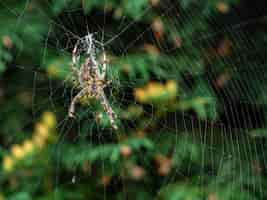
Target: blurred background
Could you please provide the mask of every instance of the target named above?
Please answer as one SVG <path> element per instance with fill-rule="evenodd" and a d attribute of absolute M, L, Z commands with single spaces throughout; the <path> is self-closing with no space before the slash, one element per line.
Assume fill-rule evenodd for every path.
<path fill-rule="evenodd" d="M 26 0 L 22 1 L 2 0 L 0 4 L 0 193 L 0 200 L 42 200 L 127 199 L 140 200 L 146 199 L 179 200 L 260 200 L 267 199 L 266 153 L 267 123 L 267 78 L 266 68 L 267 42 L 267 6 L 265 0 L 174 0 L 42 0 Z M 77 104 L 76 119 L 68 119 L 68 109 L 73 96 L 80 91 L 70 80 L 71 66 L 71 53 L 77 40 L 89 33 L 94 33 L 94 38 L 104 45 L 107 58 L 107 80 L 113 82 L 104 90 L 109 103 L 118 117 L 116 121 L 119 130 L 114 130 L 105 111 L 97 100 L 84 98 Z M 100 50 L 96 58 L 100 61 L 104 53 Z"/>

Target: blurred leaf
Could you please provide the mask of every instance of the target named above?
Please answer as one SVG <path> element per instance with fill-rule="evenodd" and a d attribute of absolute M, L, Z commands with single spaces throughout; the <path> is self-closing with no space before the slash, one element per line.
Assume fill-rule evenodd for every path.
<path fill-rule="evenodd" d="M 162 200 L 179 200 L 198 200 L 203 199 L 203 193 L 200 188 L 195 187 L 195 186 L 180 184 L 176 183 L 178 184 L 173 184 L 166 186 L 168 187 L 163 187 L 160 191 L 157 199 Z"/>

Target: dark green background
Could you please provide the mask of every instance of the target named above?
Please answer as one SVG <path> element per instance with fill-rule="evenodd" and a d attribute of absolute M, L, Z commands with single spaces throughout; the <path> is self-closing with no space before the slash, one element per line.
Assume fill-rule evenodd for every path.
<path fill-rule="evenodd" d="M 145 0 L 91 0 L 19 1 L 9 0 L 0 2 L 0 145 L 0 159 L 9 154 L 12 146 L 32 137 L 35 125 L 44 111 L 52 111 L 57 116 L 56 141 L 50 143 L 41 151 L 19 161 L 15 169 L 9 173 L 1 169 L 0 180 L 0 198 L 13 200 L 74 199 L 146 199 L 199 200 L 266 199 L 266 141 L 267 133 L 266 124 L 267 83 L 266 79 L 267 30 L 266 3 L 262 0 L 251 1 L 241 0 L 174 0 L 149 1 Z M 64 81 L 70 72 L 71 52 L 78 37 L 85 36 L 89 32 L 95 32 L 96 39 L 101 40 L 104 33 L 105 48 L 110 60 L 107 75 L 113 84 L 105 90 L 110 103 L 117 114 L 119 131 L 111 130 L 107 117 L 98 102 L 91 102 L 78 106 L 76 120 L 67 119 L 67 112 L 71 97 L 72 85 Z M 134 96 L 134 90 L 154 81 L 164 84 L 170 80 L 176 80 L 178 91 L 175 99 L 170 102 L 163 99 L 144 104 L 137 101 Z M 130 155 L 124 155 L 121 149 L 126 146 L 131 150 Z M 160 174 L 159 167 L 170 167 L 166 174 Z M 97 113 L 103 113 L 103 120 L 96 120 Z"/>

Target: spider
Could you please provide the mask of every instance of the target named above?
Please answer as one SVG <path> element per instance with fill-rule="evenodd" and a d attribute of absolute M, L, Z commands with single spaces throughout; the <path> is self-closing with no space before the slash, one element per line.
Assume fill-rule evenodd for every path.
<path fill-rule="evenodd" d="M 89 34 L 82 38 L 77 41 L 72 52 L 72 63 L 71 68 L 74 79 L 77 83 L 77 88 L 80 90 L 76 96 L 72 100 L 69 109 L 68 116 L 72 118 L 74 117 L 75 110 L 75 106 L 83 97 L 89 98 L 93 98 L 100 102 L 104 110 L 107 114 L 112 128 L 116 129 L 118 128 L 115 122 L 117 117 L 115 113 L 109 104 L 104 92 L 104 88 L 108 86 L 111 82 L 106 80 L 106 55 L 104 49 L 103 44 L 93 39 L 93 34 Z M 99 64 L 96 58 L 96 48 L 94 43 L 100 44 L 102 48 L 103 54 L 103 64 Z M 79 68 L 78 65 L 80 62 L 80 56 L 85 53 L 85 59 Z M 101 65 L 101 70 L 99 69 Z"/>

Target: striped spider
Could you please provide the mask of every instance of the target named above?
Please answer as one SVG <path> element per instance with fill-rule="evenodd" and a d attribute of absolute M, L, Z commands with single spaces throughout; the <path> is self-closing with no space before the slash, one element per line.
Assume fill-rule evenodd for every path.
<path fill-rule="evenodd" d="M 89 34 L 82 38 L 77 41 L 72 52 L 72 66 L 71 66 L 73 77 L 78 89 L 81 89 L 76 96 L 72 99 L 70 107 L 69 106 L 68 116 L 73 118 L 75 111 L 75 106 L 83 97 L 89 98 L 93 98 L 100 102 L 104 110 L 107 114 L 112 128 L 117 129 L 117 125 L 114 123 L 117 117 L 115 113 L 109 104 L 104 92 L 104 88 L 110 84 L 110 81 L 106 81 L 106 55 L 104 49 L 103 44 L 93 39 L 93 34 Z M 97 49 L 96 48 L 95 43 L 101 45 L 103 53 L 103 64 L 99 63 L 96 58 L 96 53 Z M 79 68 L 80 59 L 81 55 L 85 56 L 84 61 Z"/>

